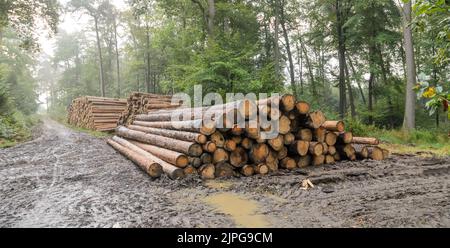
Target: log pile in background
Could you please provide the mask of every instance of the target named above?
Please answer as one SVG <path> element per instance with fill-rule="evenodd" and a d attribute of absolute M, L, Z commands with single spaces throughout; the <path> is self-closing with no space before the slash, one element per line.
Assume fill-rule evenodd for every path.
<path fill-rule="evenodd" d="M 104 98 L 102 97 L 85 96 L 73 100 L 68 110 L 68 123 L 78 127 L 99 131 L 113 131 L 117 126 L 117 122 L 125 109 L 127 104 L 125 99 Z"/>
<path fill-rule="evenodd" d="M 250 102 L 232 103 L 210 107 L 209 110 L 214 113 L 214 122 L 204 123 L 200 120 L 195 120 L 196 115 L 192 114 L 193 120 L 174 122 L 170 121 L 173 114 L 182 114 L 187 110 L 162 110 L 151 113 L 136 115 L 131 124 L 126 127 L 121 126 L 116 129 L 116 136 L 108 141 L 116 150 L 133 161 L 146 171 L 151 177 L 158 177 L 158 167 L 154 164 L 159 164 L 163 172 L 173 179 L 180 178 L 187 174 L 198 174 L 204 179 L 235 176 L 251 176 L 257 174 L 275 173 L 280 169 L 291 170 L 299 168 L 329 164 L 344 160 L 360 160 L 364 159 L 383 160 L 389 156 L 389 152 L 377 146 L 379 142 L 377 138 L 353 137 L 351 132 L 345 130 L 345 124 L 341 121 L 326 120 L 324 114 L 320 111 L 311 111 L 308 102 L 298 101 L 291 94 L 267 99 L 259 100 L 256 105 Z M 252 114 L 278 116 L 280 134 L 275 138 L 268 140 L 261 138 L 261 131 L 268 128 L 261 125 L 256 128 L 251 128 L 248 119 Z M 229 121 L 224 117 L 224 113 L 228 112 L 230 106 L 235 106 L 231 109 L 234 115 L 240 115 L 246 119 L 246 128 L 235 125 L 230 128 L 217 127 L 217 123 L 225 123 Z M 205 108 L 197 108 L 191 110 L 204 113 Z M 276 103 L 275 108 L 271 108 L 271 102 Z"/>
<path fill-rule="evenodd" d="M 159 110 L 164 109 L 174 109 L 179 107 L 179 104 L 172 104 L 171 99 L 172 101 L 172 96 L 168 95 L 161 95 L 148 93 L 136 92 L 132 92 L 127 100 L 127 106 L 125 110 L 122 114 L 120 118 L 118 123 L 121 125 L 126 125 L 131 124 L 135 115 L 141 114 L 145 114 L 150 112 Z"/>

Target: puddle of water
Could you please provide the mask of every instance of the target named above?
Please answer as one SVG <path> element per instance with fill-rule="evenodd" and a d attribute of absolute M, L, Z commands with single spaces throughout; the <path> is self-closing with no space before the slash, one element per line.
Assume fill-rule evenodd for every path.
<path fill-rule="evenodd" d="M 251 200 L 247 200 L 235 194 L 225 192 L 206 197 L 205 202 L 215 207 L 219 211 L 230 216 L 239 227 L 252 228 L 256 228 L 269 227 L 269 223 L 264 215 L 256 214 L 259 208 L 256 202 Z"/>
<path fill-rule="evenodd" d="M 232 185 L 233 187 L 233 183 L 231 182 L 224 181 L 210 180 L 205 183 L 205 185 L 213 189 L 227 189 L 231 188 Z"/>

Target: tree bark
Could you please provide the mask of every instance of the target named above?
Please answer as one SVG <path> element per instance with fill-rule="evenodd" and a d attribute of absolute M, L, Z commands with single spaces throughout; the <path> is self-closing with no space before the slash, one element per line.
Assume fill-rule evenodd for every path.
<path fill-rule="evenodd" d="M 336 11 L 337 23 L 336 28 L 337 26 L 338 46 L 339 68 L 339 108 L 340 118 L 343 119 L 345 118 L 346 101 L 345 82 L 345 39 L 343 31 L 343 18 L 341 8 L 341 0 L 336 0 Z"/>
<path fill-rule="evenodd" d="M 120 59 L 118 46 L 117 31 L 117 23 L 116 16 L 114 16 L 114 24 L 113 22 L 114 28 L 115 47 L 116 57 L 116 67 L 117 73 L 116 71 L 117 79 L 117 97 L 119 97 L 120 99 L 121 93 L 121 87 L 120 68 Z"/>
<path fill-rule="evenodd" d="M 293 95 L 297 97 L 297 89 L 295 81 L 295 77 L 294 64 L 291 49 L 290 42 L 288 34 L 288 31 L 286 27 L 286 23 L 284 10 L 284 6 L 285 2 L 281 0 L 280 13 L 280 17 L 281 21 L 280 22 L 282 28 L 283 34 L 285 41 L 286 50 L 288 57 L 290 71 L 289 69 L 291 88 L 292 86 Z"/>
<path fill-rule="evenodd" d="M 407 1 L 409 2 L 404 3 L 402 12 L 403 20 L 403 25 L 404 41 L 406 57 L 406 68 L 407 80 L 405 92 L 406 92 L 405 100 L 405 111 L 403 124 L 403 128 L 407 130 L 415 129 L 415 109 L 416 95 L 413 89 L 416 83 L 416 70 L 414 54 L 414 50 L 412 32 L 410 25 L 411 23 L 411 19 L 412 5 L 411 1 Z"/>
<path fill-rule="evenodd" d="M 100 73 L 99 71 L 100 83 L 100 92 L 102 97 L 105 97 L 105 92 L 104 75 L 103 60 L 101 44 L 99 32 L 98 21 L 98 17 L 94 16 L 95 29 L 96 33 L 97 48 L 98 50 Z"/>

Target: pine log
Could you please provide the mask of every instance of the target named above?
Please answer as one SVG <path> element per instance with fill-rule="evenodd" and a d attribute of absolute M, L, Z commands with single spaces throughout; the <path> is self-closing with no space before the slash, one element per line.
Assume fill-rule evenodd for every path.
<path fill-rule="evenodd" d="M 340 133 L 336 132 L 334 133 L 338 136 L 337 143 L 340 144 L 348 144 L 352 143 L 353 138 L 353 134 L 350 132 L 346 132 Z"/>
<path fill-rule="evenodd" d="M 310 127 L 316 129 L 322 126 L 323 124 L 326 120 L 325 115 L 320 111 L 316 111 L 309 113 L 309 117 L 307 123 L 309 126 Z"/>
<path fill-rule="evenodd" d="M 366 145 L 362 144 L 352 144 L 355 149 L 357 159 L 364 160 L 362 159 L 367 159 L 369 156 L 369 152 Z"/>
<path fill-rule="evenodd" d="M 379 145 L 380 142 L 379 141 L 377 138 L 367 137 L 353 137 L 352 139 L 352 143 L 359 144 L 375 145 Z"/>
<path fill-rule="evenodd" d="M 316 129 L 314 129 L 314 136 L 313 140 L 319 142 L 325 142 L 326 134 L 327 132 L 325 128 L 324 127 L 320 127 Z"/>
<path fill-rule="evenodd" d="M 129 129 L 143 132 L 157 135 L 175 139 L 192 142 L 196 142 L 200 144 L 205 144 L 207 141 L 207 136 L 202 134 L 189 132 L 173 130 L 146 127 L 134 125 L 129 125 L 128 127 Z"/>
<path fill-rule="evenodd" d="M 215 166 L 215 177 L 217 178 L 232 177 L 234 174 L 234 167 L 228 163 L 226 162 L 222 162 L 216 165 Z"/>
<path fill-rule="evenodd" d="M 334 146 L 336 144 L 338 137 L 334 132 L 327 132 L 325 135 L 325 143 L 330 146 Z"/>
<path fill-rule="evenodd" d="M 304 101 L 298 101 L 296 104 L 296 110 L 297 110 L 299 114 L 305 115 L 309 113 L 310 109 L 310 104 Z"/>
<path fill-rule="evenodd" d="M 293 143 L 295 144 L 290 145 L 289 150 L 291 153 L 296 154 L 301 156 L 305 156 L 308 152 L 310 144 L 310 142 L 301 140 L 298 140 Z"/>
<path fill-rule="evenodd" d="M 278 122 L 278 126 L 279 130 L 278 130 L 280 134 L 285 134 L 289 133 L 291 129 L 290 127 L 291 121 L 287 116 L 283 115 L 279 118 Z"/>
<path fill-rule="evenodd" d="M 265 175 L 269 173 L 269 169 L 267 165 L 260 163 L 262 164 L 258 164 L 255 166 L 254 167 L 255 174 Z"/>
<path fill-rule="evenodd" d="M 342 133 L 340 132 L 344 132 L 345 128 L 345 126 L 344 122 L 340 121 L 326 121 L 322 124 L 322 128 L 323 127 L 329 131 L 337 132 Z"/>
<path fill-rule="evenodd" d="M 337 150 L 336 152 L 336 147 L 334 146 L 328 146 L 328 153 L 329 155 L 333 155 L 336 154 Z"/>
<path fill-rule="evenodd" d="M 295 141 L 295 136 L 294 134 L 289 132 L 290 133 L 288 133 L 284 135 L 284 139 L 283 141 L 284 145 L 290 145 L 294 143 Z"/>
<path fill-rule="evenodd" d="M 272 139 L 270 139 L 267 143 L 276 151 L 280 151 L 284 146 L 284 137 L 282 135 L 278 135 L 276 138 Z"/>
<path fill-rule="evenodd" d="M 304 128 L 305 129 L 300 129 L 300 131 L 298 131 L 296 135 L 296 139 L 302 140 L 305 141 L 312 141 L 313 139 L 313 134 L 311 130 L 310 129 Z"/>
<path fill-rule="evenodd" d="M 297 167 L 302 168 L 309 167 L 307 166 L 311 165 L 312 160 L 310 155 L 304 155 L 306 156 L 301 156 L 297 157 L 296 161 L 297 163 Z"/>
<path fill-rule="evenodd" d="M 269 148 L 266 144 L 262 143 L 260 144 L 256 144 L 253 146 L 252 147 L 250 153 L 250 159 L 255 163 L 263 163 L 269 155 Z"/>
<path fill-rule="evenodd" d="M 178 121 L 156 122 L 134 121 L 133 124 L 136 125 L 155 128 L 175 130 L 191 132 L 197 132 L 201 133 L 205 135 L 210 135 L 212 134 L 216 131 L 215 124 L 216 123 L 210 122 L 205 123 L 201 120 L 192 120 L 188 121 Z"/>
<path fill-rule="evenodd" d="M 215 177 L 215 168 L 214 164 L 204 164 L 204 165 L 200 167 L 198 171 L 202 178 L 203 179 L 214 179 Z"/>
<path fill-rule="evenodd" d="M 322 144 L 323 143 L 317 142 L 310 142 L 308 150 L 309 149 L 310 154 L 315 156 L 319 156 L 323 154 L 324 148 Z"/>
<path fill-rule="evenodd" d="M 116 132 L 119 136 L 139 141 L 153 145 L 172 150 L 192 156 L 200 156 L 202 153 L 202 147 L 198 144 L 192 142 L 188 142 L 174 139 L 146 133 L 138 131 L 131 130 L 127 128 L 121 126 L 116 129 Z"/>
<path fill-rule="evenodd" d="M 216 164 L 220 163 L 221 162 L 227 162 L 229 159 L 229 153 L 225 150 L 221 148 L 217 148 L 213 155 L 213 163 Z"/>
<path fill-rule="evenodd" d="M 110 139 L 106 142 L 111 146 L 117 151 L 132 161 L 136 164 L 150 176 L 153 178 L 157 178 L 160 177 L 163 171 L 161 165 L 145 156 L 142 155 Z"/>
<path fill-rule="evenodd" d="M 198 157 L 189 157 L 189 164 L 195 168 L 198 168 L 203 164 L 201 159 Z"/>
<path fill-rule="evenodd" d="M 323 163 L 328 164 L 334 164 L 335 162 L 334 156 L 332 155 L 328 155 L 330 154 L 326 155 L 325 156 L 325 162 Z"/>
<path fill-rule="evenodd" d="M 221 132 L 217 131 L 215 132 L 210 136 L 210 140 L 215 143 L 218 148 L 223 148 L 225 143 L 225 139 Z"/>
<path fill-rule="evenodd" d="M 233 151 L 231 152 L 230 157 L 230 164 L 237 168 L 244 166 L 248 161 L 248 158 L 247 151 L 243 149 L 245 148 L 239 147 L 238 147 Z"/>
<path fill-rule="evenodd" d="M 184 154 L 178 152 L 163 148 L 134 141 L 130 141 L 131 143 L 148 152 L 177 167 L 182 168 L 186 167 L 189 163 L 189 161 L 188 157 Z M 112 138 L 116 141 L 117 136 L 116 136 Z"/>
<path fill-rule="evenodd" d="M 207 152 L 203 153 L 200 157 L 202 164 L 207 164 L 212 163 L 212 161 L 213 159 L 211 154 L 209 153 L 205 153 Z"/>
<path fill-rule="evenodd" d="M 255 166 L 249 165 L 244 165 L 240 170 L 241 174 L 247 177 L 251 177 L 250 176 L 254 175 L 255 172 L 254 167 Z"/>
<path fill-rule="evenodd" d="M 383 150 L 380 148 L 376 146 L 367 146 L 367 148 L 369 152 L 369 157 L 374 160 L 380 161 L 383 160 L 384 156 L 383 155 Z"/>
<path fill-rule="evenodd" d="M 249 138 L 246 137 L 242 139 L 241 145 L 244 149 L 249 150 L 252 148 L 253 144 L 253 140 Z"/>
<path fill-rule="evenodd" d="M 325 156 L 323 155 L 314 155 L 312 161 L 312 165 L 315 166 L 323 165 L 325 161 Z"/>
<path fill-rule="evenodd" d="M 229 139 L 225 141 L 224 148 L 225 150 L 230 152 L 234 151 L 237 147 L 236 141 L 235 143 L 232 139 Z"/>
<path fill-rule="evenodd" d="M 279 151 L 277 153 L 277 159 L 280 160 L 281 160 L 288 156 L 288 150 L 286 146 L 282 146 L 284 147 Z"/>
<path fill-rule="evenodd" d="M 215 143 L 211 141 L 208 141 L 207 143 L 202 146 L 203 150 L 208 152 L 210 153 L 214 153 L 217 149 L 217 147 Z"/>
<path fill-rule="evenodd" d="M 291 170 L 296 168 L 297 166 L 296 161 L 293 159 L 289 157 L 288 157 L 284 158 L 284 159 L 280 161 L 280 166 L 285 169 Z"/>

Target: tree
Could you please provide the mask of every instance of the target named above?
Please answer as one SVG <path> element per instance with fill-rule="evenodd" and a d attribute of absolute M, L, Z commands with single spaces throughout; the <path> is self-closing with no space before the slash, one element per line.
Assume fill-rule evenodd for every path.
<path fill-rule="evenodd" d="M 407 1 L 409 2 L 404 3 L 401 11 L 403 19 L 403 25 L 404 45 L 406 57 L 406 70 L 407 80 L 405 92 L 406 92 L 405 100 L 405 112 L 404 117 L 403 128 L 407 130 L 415 129 L 415 110 L 416 96 L 413 89 L 416 83 L 416 68 L 414 54 L 414 50 L 412 33 L 411 26 L 412 6 L 411 1 Z"/>

